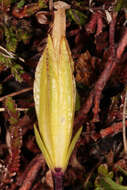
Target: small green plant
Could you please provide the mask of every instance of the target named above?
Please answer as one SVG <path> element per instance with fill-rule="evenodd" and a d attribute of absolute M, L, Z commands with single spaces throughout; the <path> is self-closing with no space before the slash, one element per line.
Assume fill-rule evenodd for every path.
<path fill-rule="evenodd" d="M 98 169 L 98 174 L 99 174 L 96 179 L 95 182 L 95 190 L 127 190 L 127 186 L 124 186 L 120 184 L 117 184 L 114 180 L 113 182 L 113 177 L 114 175 L 112 171 L 109 172 L 108 170 L 108 166 L 105 164 L 101 164 Z M 121 175 L 119 178 L 119 182 L 122 183 L 123 179 Z"/>

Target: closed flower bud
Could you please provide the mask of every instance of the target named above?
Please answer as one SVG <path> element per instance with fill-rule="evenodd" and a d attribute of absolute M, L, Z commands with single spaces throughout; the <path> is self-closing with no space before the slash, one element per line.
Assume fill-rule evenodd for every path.
<path fill-rule="evenodd" d="M 75 104 L 75 93 L 76 91 L 75 86 L 75 82 L 73 74 L 73 62 L 68 44 L 65 35 L 66 24 L 65 19 L 65 9 L 69 8 L 67 4 L 63 2 L 56 2 L 55 7 L 57 9 L 54 14 L 54 23 L 53 28 L 52 35 L 48 35 L 47 44 L 41 57 L 36 69 L 35 75 L 34 88 L 34 94 L 35 106 L 38 122 L 38 129 L 35 125 L 35 134 L 37 142 L 44 156 L 49 167 L 53 170 L 59 167 L 64 172 L 67 166 L 70 156 L 79 136 L 81 132 L 81 127 L 72 140 L 73 120 L 74 120 Z"/>

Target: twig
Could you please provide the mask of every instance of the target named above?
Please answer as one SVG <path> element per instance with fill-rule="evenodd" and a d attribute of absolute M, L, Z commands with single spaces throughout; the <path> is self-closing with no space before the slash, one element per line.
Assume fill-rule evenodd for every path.
<path fill-rule="evenodd" d="M 116 24 L 112 22 L 114 22 L 113 20 L 110 24 L 110 48 L 112 52 L 113 57 L 110 57 L 109 58 L 106 64 L 104 71 L 103 71 L 95 85 L 95 87 L 91 92 L 88 99 L 87 100 L 83 105 L 77 114 L 75 118 L 74 125 L 75 129 L 74 127 L 75 132 L 87 119 L 87 115 L 91 108 L 94 100 L 95 104 L 95 105 L 93 109 L 94 115 L 94 119 L 95 121 L 98 120 L 98 113 L 100 100 L 98 99 L 101 97 L 102 90 L 103 90 L 112 73 L 115 69 L 116 65 L 116 61 L 118 63 L 120 59 L 121 58 L 125 48 L 127 45 L 127 29 L 126 29 L 123 37 L 118 45 L 118 47 L 116 51 L 116 58 L 114 59 L 114 37 L 113 38 L 114 34 L 112 33 L 116 32 L 114 30 L 114 26 L 112 25 Z M 114 60 L 112 60 L 112 58 L 113 58 Z M 114 15 L 113 18 L 114 20 Z M 95 97 L 95 101 L 94 99 Z M 115 16 L 116 18 L 116 15 Z M 98 101 L 99 100 L 99 103 Z"/>
<path fill-rule="evenodd" d="M 74 121 L 74 134 L 80 126 L 84 123 L 85 120 L 86 122 L 87 116 L 87 115 L 92 106 L 94 94 L 94 90 L 92 90 L 90 94 L 88 99 L 87 100 L 80 109 L 77 114 Z"/>
<path fill-rule="evenodd" d="M 10 97 L 16 96 L 21 94 L 32 90 L 34 88 L 30 87 L 28 88 L 26 88 L 16 92 L 14 92 L 10 94 L 6 95 L 2 97 L 0 97 L 0 102 L 4 100 L 5 98 Z"/>
<path fill-rule="evenodd" d="M 39 181 L 35 184 L 34 185 L 32 188 L 32 190 L 40 190 L 41 185 L 42 187 L 42 183 L 43 182 Z M 48 188 L 47 190 L 49 190 Z M 42 189 L 42 188 L 41 187 L 41 189 Z"/>
<path fill-rule="evenodd" d="M 4 57 L 13 59 L 18 58 L 20 61 L 25 62 L 25 60 L 24 59 L 20 57 L 15 57 L 17 56 L 13 53 L 9 51 L 0 45 L 0 52 L 2 49 L 2 53 L 1 51 L 0 54 L 2 54 Z"/>
<path fill-rule="evenodd" d="M 121 131 L 122 131 L 122 127 L 123 127 L 122 121 L 119 122 L 115 123 L 114 123 L 110 126 L 106 128 L 101 130 L 100 133 L 101 137 L 103 138 L 109 135 L 116 134 Z M 125 122 L 125 126 L 127 127 L 127 119 Z"/>
<path fill-rule="evenodd" d="M 116 54 L 118 59 L 120 59 L 123 53 L 125 48 L 127 45 L 127 29 L 125 29 L 124 35 L 119 43 L 117 50 L 117 54 Z"/>
<path fill-rule="evenodd" d="M 113 59 L 109 58 L 105 68 L 95 85 L 95 87 L 91 92 L 89 96 L 89 97 L 85 103 L 81 108 L 77 114 L 75 118 L 74 125 L 76 131 L 84 122 L 87 118 L 87 114 L 88 114 L 93 104 L 94 101 L 95 104 L 93 109 L 94 115 L 94 122 L 97 121 L 98 121 L 98 117 L 99 105 L 102 91 L 104 88 L 112 73 L 116 66 L 116 62 L 112 62 L 112 60 Z"/>
<path fill-rule="evenodd" d="M 126 117 L 126 113 L 127 99 L 127 87 L 126 89 L 125 98 L 123 108 L 123 121 L 122 119 L 123 127 L 123 140 L 124 150 L 125 156 L 127 153 L 127 145 L 126 132 L 126 122 L 125 121 Z"/>
<path fill-rule="evenodd" d="M 115 29 L 116 19 L 116 15 L 112 15 L 112 22 L 111 20 L 109 27 L 110 25 L 109 30 L 109 44 L 110 44 L 109 48 L 111 53 L 110 55 L 111 55 L 108 60 L 108 64 L 107 62 L 106 67 L 103 72 L 102 72 L 100 77 L 96 84 L 95 90 L 96 90 L 95 98 L 94 103 L 93 114 L 94 112 L 93 121 L 95 122 L 99 121 L 99 116 L 98 114 L 100 110 L 99 106 L 100 104 L 101 97 L 102 91 L 104 88 L 106 84 L 106 83 L 109 79 L 116 65 L 115 54 L 116 56 L 115 49 L 115 40 L 114 42 L 115 36 L 114 38 L 115 34 Z"/>
<path fill-rule="evenodd" d="M 17 184 L 21 183 L 19 180 L 20 180 L 22 181 L 24 179 L 23 183 L 19 189 L 20 190 L 30 190 L 33 183 L 36 178 L 38 172 L 42 166 L 45 162 L 43 156 L 42 158 L 42 154 L 38 155 L 31 161 L 31 162 L 26 169 L 22 177 L 22 180 L 21 178 L 18 180 Z"/>
<path fill-rule="evenodd" d="M 53 11 L 53 0 L 49 0 L 49 10 L 52 11 Z"/>
<path fill-rule="evenodd" d="M 28 108 L 16 108 L 17 111 L 28 111 Z M 5 110 L 5 108 L 0 108 L 0 112 L 4 112 Z"/>
<path fill-rule="evenodd" d="M 115 31 L 116 17 L 117 16 L 116 13 L 113 13 L 112 15 L 112 19 L 110 23 L 109 32 L 109 41 L 110 47 L 109 48 L 111 52 L 112 57 L 115 58 L 116 54 L 115 49 L 115 40 L 114 42 L 115 38 Z"/>
<path fill-rule="evenodd" d="M 100 100 L 102 91 L 104 88 L 112 73 L 116 66 L 116 61 L 117 60 L 113 61 L 115 55 L 114 54 L 114 49 L 113 51 L 114 45 L 114 33 L 113 35 L 115 24 L 115 18 L 113 18 L 112 22 L 110 24 L 110 48 L 112 49 L 112 53 L 107 62 L 104 70 L 101 74 L 95 85 L 94 89 L 91 92 L 89 96 L 89 97 L 85 103 L 81 108 L 77 114 L 75 118 L 74 124 L 75 128 L 74 130 L 76 131 L 78 127 L 80 127 L 84 122 L 87 118 L 87 115 L 91 108 L 93 104 L 93 101 L 95 104 L 93 109 L 94 115 L 93 120 L 96 121 L 98 120 L 98 115 Z"/>

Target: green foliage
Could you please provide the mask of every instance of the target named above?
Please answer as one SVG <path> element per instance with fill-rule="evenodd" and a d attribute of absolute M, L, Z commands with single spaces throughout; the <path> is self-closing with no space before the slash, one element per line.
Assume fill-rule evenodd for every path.
<path fill-rule="evenodd" d="M 15 64 L 15 59 L 14 59 L 7 57 L 3 56 L 5 55 L 0 54 L 0 63 L 4 65 L 6 67 L 10 68 L 11 69 L 11 73 L 15 78 L 18 82 L 22 82 L 22 75 L 24 72 L 23 67 L 21 65 L 17 64 Z"/>
<path fill-rule="evenodd" d="M 19 22 L 20 26 L 21 27 L 18 27 L 12 23 L 10 21 L 9 25 L 5 25 L 4 27 L 5 43 L 5 48 L 1 48 L 0 51 L 1 51 L 0 56 L 0 63 L 4 66 L 8 68 L 10 68 L 11 72 L 15 78 L 18 82 L 22 82 L 22 75 L 24 71 L 23 72 L 23 67 L 18 64 L 16 64 L 17 60 L 16 54 L 16 50 L 19 42 L 22 41 L 23 41 L 24 44 L 27 44 L 29 41 L 31 37 L 31 28 L 29 22 L 23 20 Z"/>
<path fill-rule="evenodd" d="M 127 190 L 127 186 L 125 186 L 118 184 L 111 179 L 112 178 L 105 176 L 107 177 L 103 177 L 100 181 L 100 183 L 104 188 L 104 190 Z"/>
<path fill-rule="evenodd" d="M 11 3 L 11 0 L 0 0 L 0 4 L 2 4 L 4 8 L 7 7 L 9 7 Z"/>
<path fill-rule="evenodd" d="M 47 8 L 47 6 L 45 2 L 46 1 L 41 0 L 40 2 L 40 0 L 36 3 L 31 3 L 31 5 L 28 5 L 27 9 L 25 11 L 27 16 L 30 16 L 34 14 L 42 8 Z"/>
<path fill-rule="evenodd" d="M 95 190 L 127 190 L 127 186 L 124 186 L 120 184 L 118 184 L 112 180 L 113 176 L 114 176 L 112 171 L 110 171 L 109 173 L 108 168 L 106 164 L 101 164 L 103 165 L 100 165 L 98 169 L 98 174 L 100 174 L 96 177 L 95 182 Z M 123 178 L 121 175 L 119 178 L 119 182 L 122 183 L 123 179 Z"/>
<path fill-rule="evenodd" d="M 11 125 L 16 125 L 18 122 L 20 114 L 19 113 L 16 109 L 17 105 L 16 107 L 15 101 L 10 97 L 7 97 L 5 100 L 5 104 L 4 102 L 5 106 L 5 107 L 9 115 L 9 121 Z"/>
<path fill-rule="evenodd" d="M 1 6 L 1 3 L 4 8 L 5 9 L 6 9 L 12 5 L 12 4 L 16 3 L 17 5 L 16 4 L 17 8 L 18 9 L 19 9 L 23 7 L 25 5 L 26 1 L 27 0 L 0 0 L 0 4 Z M 38 9 L 43 8 L 47 8 L 46 1 L 44 0 L 39 0 L 37 3 Z M 34 8 L 30 10 L 32 10 L 35 8 L 33 7 Z"/>
<path fill-rule="evenodd" d="M 11 97 L 8 97 L 5 101 L 5 105 L 8 109 L 8 111 L 14 114 L 16 113 L 14 102 L 13 102 Z"/>
<path fill-rule="evenodd" d="M 4 30 L 5 29 L 6 44 L 6 47 L 8 51 L 15 52 L 16 50 L 17 45 L 18 41 L 16 37 L 16 35 L 15 31 L 13 27 L 9 27 L 5 26 Z"/>
<path fill-rule="evenodd" d="M 42 8 L 47 8 L 46 1 L 42 0 L 39 0 L 38 3 L 39 7 Z"/>
<path fill-rule="evenodd" d="M 25 0 L 20 0 L 17 4 L 17 8 L 22 8 L 24 6 L 25 2 Z"/>
<path fill-rule="evenodd" d="M 87 17 L 85 14 L 80 11 L 73 9 L 69 9 L 68 12 L 69 15 L 73 21 L 77 24 L 82 26 L 83 25 L 86 23 Z"/>
<path fill-rule="evenodd" d="M 8 120 L 10 124 L 10 125 L 7 131 L 6 138 L 6 142 L 9 149 L 9 160 L 8 167 L 9 175 L 11 172 L 11 174 L 18 171 L 20 166 L 20 155 L 22 143 L 22 130 L 18 124 L 20 115 L 16 108 L 17 108 L 17 106 L 15 102 L 11 97 L 7 97 L 5 100 L 4 104 L 6 112 L 8 113 Z"/>
<path fill-rule="evenodd" d="M 17 64 L 13 65 L 11 68 L 11 72 L 14 76 L 15 78 L 18 82 L 22 82 L 22 77 L 21 76 L 24 72 L 23 67 L 21 65 Z"/>
<path fill-rule="evenodd" d="M 24 44 L 27 44 L 29 41 L 31 37 L 31 31 L 28 30 L 27 27 L 25 27 L 17 29 L 17 33 L 16 37 L 18 41 L 23 41 Z"/>
<path fill-rule="evenodd" d="M 119 11 L 123 8 L 127 8 L 127 1 L 125 0 L 117 0 L 117 2 L 114 10 L 117 12 Z"/>
<path fill-rule="evenodd" d="M 11 67 L 12 63 L 12 59 L 1 54 L 0 55 L 0 63 L 5 65 L 7 67 Z"/>
<path fill-rule="evenodd" d="M 127 171 L 120 167 L 120 166 L 116 167 L 126 176 L 127 176 Z"/>
<path fill-rule="evenodd" d="M 113 172 L 111 171 L 112 172 L 108 172 L 108 168 L 106 164 L 103 164 L 99 166 L 98 169 L 98 174 L 105 176 L 110 176 L 108 177 L 113 178 Z"/>
<path fill-rule="evenodd" d="M 6 43 L 6 49 L 11 52 L 15 53 L 16 51 L 17 46 L 20 41 L 23 41 L 24 44 L 28 43 L 31 37 L 31 25 L 26 20 L 22 20 L 21 22 L 20 20 L 18 24 L 21 26 L 19 28 L 18 26 L 13 24 L 14 23 L 10 23 L 9 26 L 7 25 L 4 26 L 4 31 Z"/>
<path fill-rule="evenodd" d="M 0 63 L 4 65 L 6 67 L 10 68 L 11 69 L 11 73 L 15 78 L 18 82 L 22 82 L 22 75 L 24 72 L 23 67 L 18 64 L 15 64 L 15 59 L 14 59 L 7 57 L 3 56 L 5 55 L 0 54 Z"/>

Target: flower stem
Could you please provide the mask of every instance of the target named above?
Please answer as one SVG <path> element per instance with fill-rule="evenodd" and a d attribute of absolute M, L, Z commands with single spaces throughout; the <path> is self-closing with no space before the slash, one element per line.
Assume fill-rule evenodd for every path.
<path fill-rule="evenodd" d="M 54 190 L 63 190 L 63 178 L 64 174 L 61 170 L 61 168 L 55 168 L 55 172 L 54 170 L 52 173 L 54 184 Z"/>

